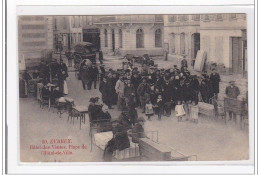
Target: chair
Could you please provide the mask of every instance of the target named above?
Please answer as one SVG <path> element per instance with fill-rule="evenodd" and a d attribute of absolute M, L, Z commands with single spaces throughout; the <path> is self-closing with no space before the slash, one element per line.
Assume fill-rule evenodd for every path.
<path fill-rule="evenodd" d="M 74 101 L 66 101 L 67 103 L 66 102 L 67 106 L 68 118 L 69 119 L 67 120 L 68 122 L 70 117 L 72 120 L 73 112 Z"/>
<path fill-rule="evenodd" d="M 55 99 L 55 105 L 54 103 L 53 113 L 55 108 L 56 110 L 57 108 L 57 114 L 59 114 L 59 116 L 61 119 L 61 115 L 66 112 L 67 106 L 67 101 L 66 103 L 65 99 L 63 99 L 65 100 L 61 99 L 65 97 L 62 97 L 58 99 Z"/>
<path fill-rule="evenodd" d="M 38 101 L 40 102 L 40 108 L 42 108 L 43 110 L 44 106 L 48 106 L 49 104 L 49 95 L 44 95 L 42 92 L 42 88 L 40 88 L 39 91 L 39 97 Z"/>

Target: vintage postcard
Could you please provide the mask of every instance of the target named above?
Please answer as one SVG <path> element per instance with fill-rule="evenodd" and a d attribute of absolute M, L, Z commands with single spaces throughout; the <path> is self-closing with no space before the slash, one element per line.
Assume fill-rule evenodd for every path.
<path fill-rule="evenodd" d="M 21 163 L 34 162 L 96 162 L 191 161 L 234 161 L 249 160 L 250 156 L 249 135 L 248 86 L 247 20 L 247 13 L 179 14 L 166 14 L 140 15 L 122 15 L 38 16 L 22 15 L 18 17 L 18 51 L 19 71 L 19 157 Z"/>

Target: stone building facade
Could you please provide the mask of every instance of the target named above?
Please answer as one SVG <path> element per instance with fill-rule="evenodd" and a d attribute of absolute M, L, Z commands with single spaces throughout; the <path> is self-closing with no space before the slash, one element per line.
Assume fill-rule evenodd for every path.
<path fill-rule="evenodd" d="M 19 56 L 18 57 L 20 70 L 25 68 L 26 67 L 33 66 L 38 64 L 40 60 L 42 55 L 42 51 L 46 49 L 53 49 L 53 18 L 49 16 L 21 16 L 18 20 L 18 52 Z"/>
<path fill-rule="evenodd" d="M 187 56 L 188 58 L 195 59 L 197 51 L 200 50 L 200 15 L 165 15 L 164 18 L 164 31 L 165 45 L 167 48 L 170 57 L 171 56 L 178 56 L 182 57 L 183 56 Z"/>
<path fill-rule="evenodd" d="M 217 65 L 221 65 L 226 73 L 246 74 L 247 70 L 247 58 L 246 15 L 244 14 L 204 14 L 200 15 L 164 15 L 164 44 L 169 53 L 169 59 L 182 59 L 185 55 L 189 61 L 195 60 L 198 49 L 206 52 L 208 64 L 216 63 Z"/>
<path fill-rule="evenodd" d="M 70 20 L 69 22 L 70 17 L 68 16 L 53 16 L 53 28 L 54 40 L 53 38 L 54 44 L 53 42 L 54 49 L 55 51 L 59 51 L 59 41 L 62 45 L 62 49 L 65 50 L 69 49 L 70 47 Z"/>
<path fill-rule="evenodd" d="M 223 64 L 227 70 L 228 73 L 241 74 L 246 74 L 247 70 L 247 45 L 246 28 L 247 30 L 246 15 L 244 14 L 206 14 L 201 16 L 200 30 L 201 38 L 201 47 L 207 54 L 207 62 L 213 62 L 219 64 Z"/>
<path fill-rule="evenodd" d="M 72 46 L 79 42 L 82 42 L 83 40 L 83 25 L 82 20 L 83 22 L 82 18 L 84 17 L 80 16 L 71 16 L 69 17 L 70 29 L 70 45 Z"/>
<path fill-rule="evenodd" d="M 87 31 L 96 30 L 96 37 L 99 38 L 99 42 L 100 48 L 105 54 L 115 52 L 113 51 L 118 50 L 121 55 L 130 54 L 141 55 L 145 54 L 156 55 L 163 55 L 164 50 L 163 47 L 163 15 L 119 15 L 117 16 L 94 16 L 90 18 L 85 18 L 86 21 L 84 29 Z"/>

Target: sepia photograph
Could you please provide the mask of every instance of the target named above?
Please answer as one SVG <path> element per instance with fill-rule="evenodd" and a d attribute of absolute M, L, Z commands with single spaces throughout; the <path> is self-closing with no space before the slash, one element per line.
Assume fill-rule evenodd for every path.
<path fill-rule="evenodd" d="M 248 112 L 248 64 L 247 41 L 247 13 L 207 13 L 195 14 L 160 14 L 84 15 L 76 16 L 58 15 L 54 16 L 44 15 L 17 15 L 19 91 L 19 117 L 18 121 L 19 131 L 19 159 L 20 163 L 35 162 L 147 162 L 156 161 L 241 161 L 250 159 L 249 130 L 249 114 L 253 117 L 253 111 Z"/>

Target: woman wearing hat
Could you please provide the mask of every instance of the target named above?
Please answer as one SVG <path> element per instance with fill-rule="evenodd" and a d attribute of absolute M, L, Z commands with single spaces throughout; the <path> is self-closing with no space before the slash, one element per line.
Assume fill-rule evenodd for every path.
<path fill-rule="evenodd" d="M 118 119 L 113 119 L 111 120 L 112 126 L 113 138 L 110 140 L 108 142 L 105 147 L 104 153 L 103 156 L 104 161 L 108 161 L 108 162 L 112 161 L 112 156 L 114 151 L 118 150 L 120 151 L 130 147 L 130 142 L 128 137 L 127 132 L 123 126 L 120 123 Z"/>

